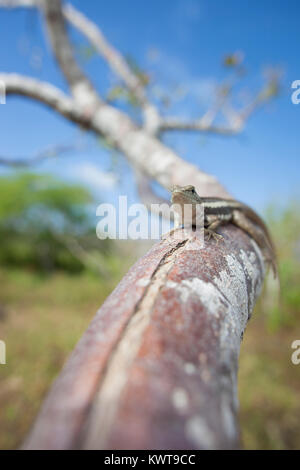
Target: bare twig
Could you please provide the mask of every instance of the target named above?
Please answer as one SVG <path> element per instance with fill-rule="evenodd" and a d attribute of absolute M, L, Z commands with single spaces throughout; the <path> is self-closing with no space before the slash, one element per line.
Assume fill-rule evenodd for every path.
<path fill-rule="evenodd" d="M 216 134 L 223 135 L 235 135 L 239 133 L 244 129 L 246 122 L 253 113 L 269 99 L 268 95 L 263 93 L 264 89 L 259 92 L 247 106 L 240 110 L 233 109 L 228 100 L 224 100 L 220 105 L 219 108 L 213 108 L 206 113 L 202 118 L 194 120 L 186 121 L 174 118 L 163 118 L 160 123 L 159 132 L 170 131 L 193 131 Z M 221 111 L 228 120 L 228 124 L 222 126 L 213 124 L 213 123 L 219 110 Z"/>
<path fill-rule="evenodd" d="M 224 135 L 232 135 L 236 134 L 240 131 L 240 127 L 220 126 L 209 124 L 201 118 L 202 119 L 188 121 L 184 121 L 180 119 L 172 118 L 166 118 L 161 121 L 159 129 L 160 132 L 169 131 L 193 131 Z"/>
<path fill-rule="evenodd" d="M 58 157 L 58 156 L 72 152 L 74 152 L 79 149 L 74 145 L 57 145 L 52 147 L 48 148 L 37 153 L 32 157 L 26 157 L 12 158 L 0 156 L 0 165 L 10 166 L 17 167 L 25 167 L 32 166 L 39 163 L 44 160 L 50 158 Z"/>

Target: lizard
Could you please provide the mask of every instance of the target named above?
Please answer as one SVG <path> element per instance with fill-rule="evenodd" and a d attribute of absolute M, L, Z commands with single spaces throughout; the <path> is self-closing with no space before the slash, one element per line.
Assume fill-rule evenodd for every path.
<path fill-rule="evenodd" d="M 181 220 L 184 218 L 184 207 L 187 203 L 192 208 L 191 215 L 192 220 L 188 221 L 189 225 L 193 227 L 197 227 L 197 205 L 201 205 L 201 207 L 204 212 L 204 231 L 209 240 L 212 237 L 218 241 L 224 237 L 215 231 L 221 224 L 228 223 L 232 223 L 252 237 L 260 248 L 267 264 L 271 265 L 275 279 L 277 276 L 277 263 L 275 247 L 268 229 L 265 223 L 255 211 L 245 204 L 236 200 L 216 197 L 200 197 L 192 184 L 186 186 L 173 186 L 171 201 L 176 212 L 176 205 L 179 205 Z M 173 231 L 183 227 L 177 222 Z M 201 220 L 203 224 L 203 218 Z"/>

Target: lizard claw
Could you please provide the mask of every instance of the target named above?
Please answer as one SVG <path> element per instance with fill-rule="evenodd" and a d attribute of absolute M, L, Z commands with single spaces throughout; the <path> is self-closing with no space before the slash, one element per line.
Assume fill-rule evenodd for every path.
<path fill-rule="evenodd" d="M 214 230 L 207 228 L 204 229 L 206 236 L 207 234 L 207 238 L 208 242 L 212 236 L 217 243 L 224 238 L 223 236 L 217 233 Z"/>

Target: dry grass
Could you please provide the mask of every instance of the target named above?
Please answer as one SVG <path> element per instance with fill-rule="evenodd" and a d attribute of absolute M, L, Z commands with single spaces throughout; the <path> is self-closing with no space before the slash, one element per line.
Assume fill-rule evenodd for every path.
<path fill-rule="evenodd" d="M 86 328 L 96 311 L 112 289 L 117 280 L 101 282 L 97 277 L 86 274 L 75 276 L 60 274 L 56 274 L 48 278 L 43 278 L 27 272 L 12 272 L 8 273 L 0 272 L 2 318 L 0 320 L 0 338 L 6 342 L 7 356 L 7 364 L 0 366 L 0 449 L 6 449 L 18 447 L 29 428 L 46 393 L 51 383 L 60 370 L 67 357 Z"/>

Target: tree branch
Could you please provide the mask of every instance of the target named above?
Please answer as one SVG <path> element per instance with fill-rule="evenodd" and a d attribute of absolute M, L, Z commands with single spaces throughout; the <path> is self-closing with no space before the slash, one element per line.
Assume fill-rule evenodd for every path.
<path fill-rule="evenodd" d="M 155 180 L 168 190 L 176 184 L 184 186 L 188 180 L 190 184 L 194 184 L 200 195 L 205 195 L 225 197 L 230 197 L 229 193 L 222 186 L 214 177 L 203 172 L 191 164 L 183 160 L 172 150 L 155 137 L 143 129 L 137 127 L 125 113 L 109 105 L 102 105 L 96 111 L 91 119 L 91 129 L 105 136 L 112 144 L 116 148 L 126 155 L 130 163 L 136 168 Z"/>
<path fill-rule="evenodd" d="M 61 0 L 40 0 L 40 5 L 45 17 L 48 33 L 52 48 L 60 68 L 64 75 L 69 85 L 73 95 L 76 101 L 85 107 L 94 107 L 98 105 L 100 101 L 100 99 L 89 80 L 81 70 L 74 57 L 73 50 L 67 34 L 65 22 L 61 5 Z"/>
<path fill-rule="evenodd" d="M 51 84 L 15 74 L 0 74 L 0 79 L 5 85 L 7 94 L 18 94 L 35 99 L 47 105 L 68 119 L 96 132 L 96 134 L 104 135 L 114 146 L 126 155 L 130 163 L 158 182 L 168 190 L 176 184 L 185 185 L 187 181 L 195 185 L 200 195 L 229 197 L 229 194 L 215 178 L 199 170 L 199 169 L 178 157 L 175 152 L 144 130 L 137 127 L 125 113 L 111 106 L 103 104 L 94 110 L 87 110 L 75 102 Z"/>
<path fill-rule="evenodd" d="M 240 123 L 238 126 L 227 127 L 225 126 L 219 126 L 206 123 L 202 118 L 197 120 L 185 121 L 175 118 L 166 118 L 161 120 L 159 128 L 159 132 L 172 131 L 195 131 L 200 132 L 217 134 L 224 135 L 234 135 L 238 133 L 242 127 Z"/>
<path fill-rule="evenodd" d="M 164 241 L 157 244 L 132 268 L 103 305 L 79 343 L 48 396 L 24 447 L 30 449 L 230 449 L 239 447 L 239 431 L 237 423 L 237 370 L 240 341 L 262 284 L 264 268 L 260 253 L 247 235 L 235 227 L 227 226 L 222 229 L 224 243 L 209 242 L 202 250 L 189 248 L 190 239 Z"/>
<path fill-rule="evenodd" d="M 233 109 L 228 98 L 229 94 L 233 87 L 233 83 L 225 83 L 221 86 L 214 106 L 206 112 L 202 118 L 198 119 L 185 121 L 178 118 L 173 117 L 161 119 L 159 126 L 158 132 L 171 131 L 196 131 L 224 135 L 235 135 L 241 132 L 244 128 L 247 121 L 254 112 L 260 107 L 267 102 L 270 98 L 278 93 L 278 78 L 274 73 L 262 88 L 245 107 L 239 110 Z M 228 124 L 223 126 L 213 125 L 219 111 L 227 118 Z"/>
<path fill-rule="evenodd" d="M 160 117 L 156 108 L 148 100 L 144 90 L 144 87 L 139 78 L 133 73 L 123 57 L 107 40 L 98 26 L 69 3 L 62 8 L 60 0 L 0 0 L 0 7 L 14 8 L 21 7 L 41 7 L 45 15 L 50 41 L 58 63 L 72 91 L 74 97 L 83 104 L 88 107 L 90 106 L 94 107 L 99 104 L 100 98 L 96 93 L 92 85 L 80 69 L 74 58 L 73 50 L 68 38 L 64 18 L 66 19 L 84 35 L 107 62 L 113 71 L 121 78 L 140 104 L 143 110 L 145 121 L 145 128 L 150 133 L 155 134 L 159 128 Z"/>
<path fill-rule="evenodd" d="M 39 3 L 40 0 L 0 0 L 0 7 L 9 8 L 17 8 L 21 7 L 28 8 L 37 7 Z"/>
<path fill-rule="evenodd" d="M 137 75 L 134 74 L 121 54 L 121 53 L 110 44 L 103 34 L 98 25 L 90 20 L 69 3 L 64 7 L 63 11 L 65 18 L 85 36 L 94 47 L 99 54 L 104 58 L 116 75 L 120 77 L 141 106 L 144 112 L 146 129 L 150 132 L 155 133 L 158 127 L 160 119 L 157 109 L 148 101 L 143 84 Z"/>
<path fill-rule="evenodd" d="M 48 106 L 68 119 L 85 127 L 88 123 L 90 118 L 69 96 L 65 94 L 59 89 L 47 82 L 43 82 L 36 79 L 17 74 L 12 74 L 0 73 L 0 83 L 4 84 L 6 95 L 10 95 L 15 94 L 24 96 L 38 101 Z"/>
<path fill-rule="evenodd" d="M 166 118 L 161 120 L 159 128 L 159 132 L 170 131 L 197 131 L 222 135 L 236 135 L 242 131 L 247 121 L 257 108 L 261 106 L 267 101 L 268 97 L 264 95 L 262 90 L 257 95 L 249 104 L 239 111 L 233 109 L 226 99 L 219 108 L 213 108 L 210 113 L 210 109 L 201 119 L 186 121 L 174 118 Z M 227 117 L 229 124 L 226 126 L 213 125 L 218 110 L 221 110 L 223 114 Z"/>

